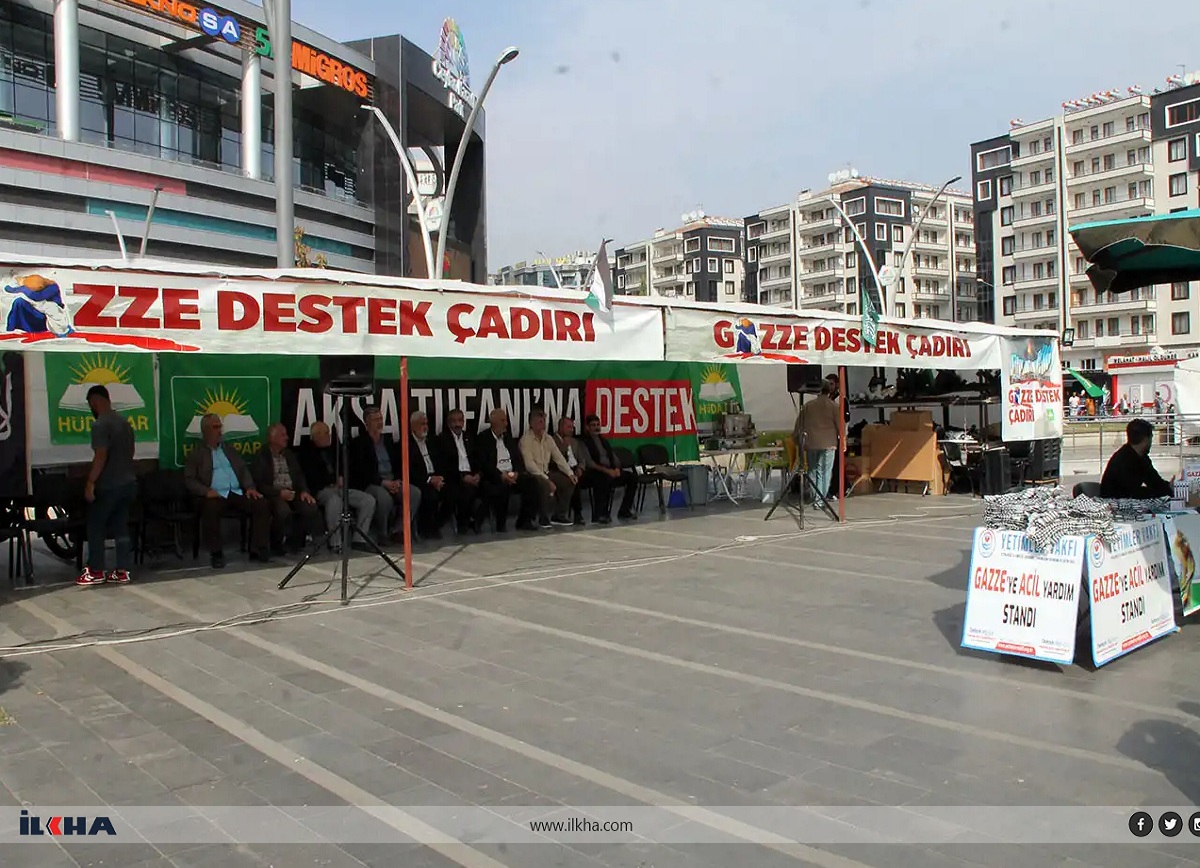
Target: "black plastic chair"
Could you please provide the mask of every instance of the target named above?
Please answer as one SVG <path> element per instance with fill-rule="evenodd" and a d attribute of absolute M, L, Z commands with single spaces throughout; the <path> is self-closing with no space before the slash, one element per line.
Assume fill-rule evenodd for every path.
<path fill-rule="evenodd" d="M 663 482 L 669 483 L 669 493 L 673 493 L 677 486 L 683 486 L 686 493 L 689 509 L 695 509 L 690 486 L 690 477 L 686 471 L 672 464 L 670 455 L 665 446 L 654 443 L 640 445 L 637 452 L 637 459 L 643 470 L 655 480 L 660 512 L 666 514 L 666 504 L 663 495 Z M 640 495 L 644 497 L 644 489 Z"/>
<path fill-rule="evenodd" d="M 660 481 L 655 475 L 646 473 L 639 467 L 639 463 L 633 452 L 627 448 L 613 446 L 613 453 L 623 470 L 631 470 L 634 474 L 638 493 L 635 501 L 636 509 L 640 513 L 645 496 L 645 490 L 649 487 L 659 485 Z"/>
<path fill-rule="evenodd" d="M 7 540 L 9 544 L 8 560 L 8 573 L 11 586 L 16 588 L 18 575 L 27 576 L 26 561 L 26 549 L 24 535 L 20 525 L 20 508 L 14 499 L 0 500 L 0 541 Z"/>
<path fill-rule="evenodd" d="M 182 470 L 159 469 L 146 474 L 139 478 L 139 493 L 140 511 L 136 519 L 135 540 L 137 563 L 144 563 L 147 552 L 159 550 L 149 544 L 149 530 L 152 524 L 164 525 L 170 530 L 172 544 L 177 557 L 183 559 L 183 530 L 196 526 L 198 519 L 194 498 L 188 492 Z"/>
<path fill-rule="evenodd" d="M 16 525 L 22 537 L 21 542 L 25 550 L 25 575 L 28 582 L 33 579 L 32 537 L 36 535 L 45 539 L 50 550 L 60 556 L 74 559 L 76 568 L 82 572 L 83 564 L 87 504 L 84 495 L 85 478 L 70 478 L 65 475 L 35 474 L 32 478 L 32 495 L 18 512 Z"/>

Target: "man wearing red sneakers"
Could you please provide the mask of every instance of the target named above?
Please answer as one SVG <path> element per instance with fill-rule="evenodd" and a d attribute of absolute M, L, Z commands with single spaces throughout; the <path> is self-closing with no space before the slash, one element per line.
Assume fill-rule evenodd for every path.
<path fill-rule="evenodd" d="M 95 385 L 88 391 L 87 400 L 94 417 L 91 433 L 93 457 L 85 488 L 85 497 L 89 504 L 87 515 L 87 565 L 75 584 L 88 587 L 106 583 L 126 584 L 130 581 L 129 570 L 132 560 L 132 548 L 129 532 L 129 511 L 136 494 L 136 480 L 134 460 L 135 435 L 129 421 L 114 411 L 108 391 L 103 385 Z M 108 538 L 115 539 L 115 570 L 106 573 L 106 542 Z"/>

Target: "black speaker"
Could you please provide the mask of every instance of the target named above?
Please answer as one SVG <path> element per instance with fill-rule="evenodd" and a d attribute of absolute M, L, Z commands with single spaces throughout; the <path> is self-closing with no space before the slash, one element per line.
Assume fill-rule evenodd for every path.
<path fill-rule="evenodd" d="M 983 467 L 983 474 L 981 486 L 981 495 L 994 495 L 1006 493 L 1012 486 L 1011 472 L 1011 458 L 1007 448 L 994 448 L 985 450 L 982 457 Z"/>
<path fill-rule="evenodd" d="M 1031 466 L 1031 478 L 1036 481 L 1052 480 L 1061 478 L 1061 439 L 1042 439 L 1034 442 Z"/>
<path fill-rule="evenodd" d="M 822 385 L 823 373 L 822 365 L 802 365 L 788 364 L 787 369 L 787 388 L 790 393 L 816 393 L 820 391 Z"/>

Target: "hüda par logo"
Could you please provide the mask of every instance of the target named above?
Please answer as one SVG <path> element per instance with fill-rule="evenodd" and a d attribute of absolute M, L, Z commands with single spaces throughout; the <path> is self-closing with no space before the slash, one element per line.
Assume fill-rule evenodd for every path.
<path fill-rule="evenodd" d="M 115 836 L 116 832 L 109 817 L 101 815 L 93 817 L 56 815 L 44 818 L 32 814 L 27 810 L 21 810 L 20 814 L 19 835 L 24 836 L 95 836 L 102 835 Z"/>
<path fill-rule="evenodd" d="M 985 530 L 980 534 L 979 545 L 979 554 L 985 558 L 989 558 L 994 554 L 996 546 L 996 541 L 994 531 L 990 530 Z"/>

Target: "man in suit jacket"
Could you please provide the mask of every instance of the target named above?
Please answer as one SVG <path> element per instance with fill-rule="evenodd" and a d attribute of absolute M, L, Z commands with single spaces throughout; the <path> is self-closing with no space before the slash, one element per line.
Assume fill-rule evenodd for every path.
<path fill-rule="evenodd" d="M 479 471 L 475 453 L 476 449 L 475 439 L 465 429 L 465 416 L 461 410 L 452 410 L 447 416 L 447 429 L 437 438 L 439 450 L 445 465 L 445 477 L 448 491 L 447 498 L 452 505 L 459 534 L 478 533 L 481 521 L 480 510 L 482 476 Z"/>
<path fill-rule="evenodd" d="M 572 474 L 571 479 L 574 484 L 570 502 L 574 525 L 580 526 L 585 524 L 582 514 L 582 489 L 590 486 L 592 481 L 585 474 L 589 462 L 586 450 L 576 438 L 574 420 L 564 416 L 560 418 L 557 431 L 554 436 L 554 442 L 565 459 Z M 593 515 L 593 521 L 599 521 L 599 500 L 597 500 L 597 515 Z"/>
<path fill-rule="evenodd" d="M 492 511 L 495 518 L 497 532 L 503 533 L 506 529 L 508 501 L 515 492 L 521 497 L 517 526 L 519 530 L 536 531 L 533 518 L 537 511 L 539 492 L 536 481 L 526 471 L 519 446 L 508 431 L 508 418 L 505 410 L 496 407 L 489 416 L 490 427 L 477 438 L 476 463 L 481 476 L 481 492 L 484 502 Z"/>
<path fill-rule="evenodd" d="M 271 514 L 269 504 L 258 489 L 248 468 L 237 452 L 222 442 L 223 422 L 218 414 L 208 414 L 201 419 L 202 442 L 189 454 L 184 471 L 185 483 L 189 492 L 198 499 L 201 537 L 209 552 L 212 566 L 217 569 L 225 567 L 221 529 L 221 520 L 229 509 L 250 517 L 250 552 L 251 560 L 270 561 L 270 528 Z"/>
<path fill-rule="evenodd" d="M 585 433 L 581 439 L 588 463 L 585 473 L 585 484 L 591 484 L 596 490 L 596 507 L 599 514 L 598 523 L 605 524 L 611 522 L 611 502 L 614 487 L 623 486 L 624 492 L 618 515 L 620 519 L 629 520 L 636 518 L 633 507 L 637 492 L 637 474 L 632 468 L 622 468 L 619 460 L 608 441 L 601 433 L 601 422 L 597 415 L 589 414 L 584 419 Z"/>
<path fill-rule="evenodd" d="M 364 431 L 350 442 L 350 486 L 370 494 L 376 501 L 374 524 L 377 543 L 385 544 L 390 538 L 400 539 L 403 529 L 401 452 L 391 435 L 384 433 L 382 412 L 376 407 L 368 407 L 364 414 Z M 418 513 L 421 501 L 421 489 L 409 484 L 411 516 L 415 517 Z"/>
<path fill-rule="evenodd" d="M 305 476 L 296 456 L 288 446 L 288 433 L 284 425 L 277 423 L 270 426 L 267 433 L 267 447 L 256 456 L 251 465 L 251 472 L 257 488 L 269 502 L 272 515 L 271 540 L 273 553 L 283 554 L 285 539 L 292 552 L 302 551 L 307 536 L 311 534 L 315 540 L 322 535 L 322 522 L 315 498 L 309 490 Z"/>
<path fill-rule="evenodd" d="M 340 521 L 343 508 L 341 496 L 341 472 L 338 447 L 334 444 L 331 429 L 325 422 L 315 422 L 311 427 L 310 436 L 296 451 L 306 481 L 320 508 L 324 510 L 326 530 L 331 529 Z M 350 488 L 348 492 L 349 506 L 356 518 L 356 525 L 364 535 L 369 535 L 376 507 L 376 500 L 361 490 Z M 336 551 L 340 545 L 340 541 L 333 541 L 330 546 Z"/>
<path fill-rule="evenodd" d="M 448 517 L 447 508 L 449 504 L 446 472 L 444 468 L 444 461 L 435 439 L 429 437 L 429 423 L 425 413 L 418 411 L 410 416 L 409 471 L 410 483 L 421 491 L 420 509 L 416 514 L 416 524 L 418 532 L 423 539 L 440 539 L 442 526 Z"/>

